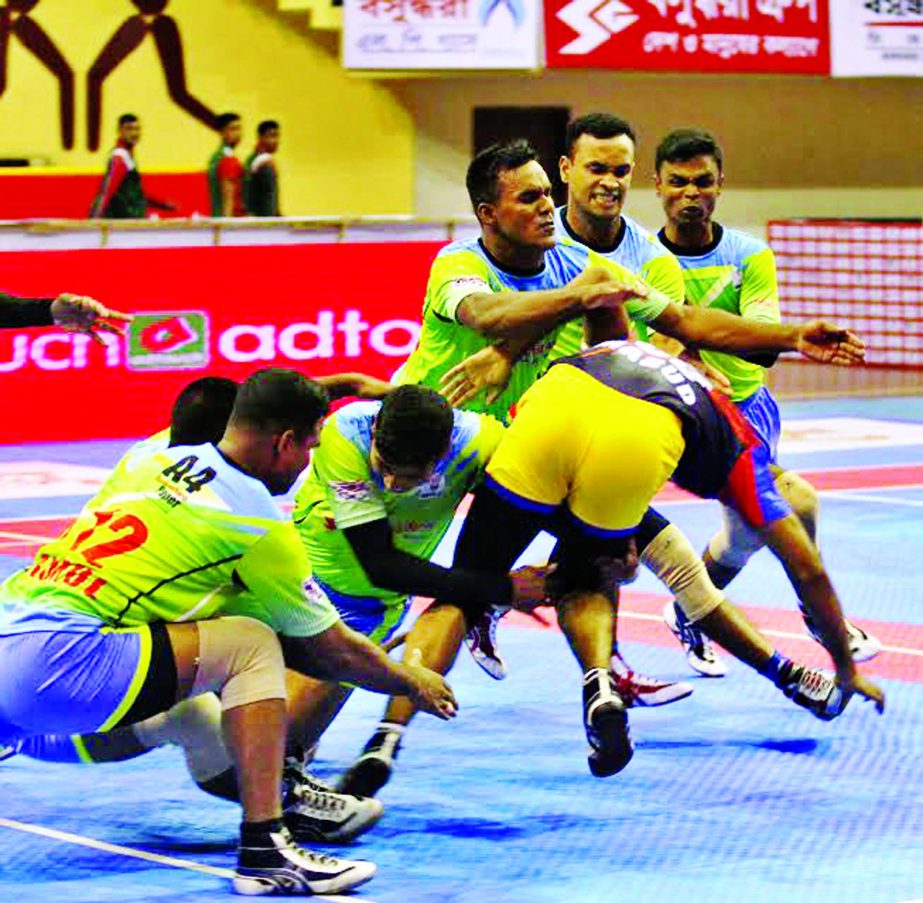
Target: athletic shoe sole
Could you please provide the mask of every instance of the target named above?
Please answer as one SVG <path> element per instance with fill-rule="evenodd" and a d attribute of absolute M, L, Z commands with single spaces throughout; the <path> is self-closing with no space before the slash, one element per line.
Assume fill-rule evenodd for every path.
<path fill-rule="evenodd" d="M 618 773 L 626 767 L 633 756 L 634 751 L 629 731 L 627 714 L 624 710 L 610 705 L 607 711 L 599 712 L 593 719 L 593 726 L 599 741 L 599 748 L 594 750 L 588 757 L 589 770 L 596 777 L 608 777 Z"/>

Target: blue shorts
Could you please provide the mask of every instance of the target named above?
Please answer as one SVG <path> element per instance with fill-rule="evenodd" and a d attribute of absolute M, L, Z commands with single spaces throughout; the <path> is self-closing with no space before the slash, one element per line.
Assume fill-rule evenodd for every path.
<path fill-rule="evenodd" d="M 769 463 L 776 464 L 781 430 L 780 413 L 776 402 L 772 395 L 766 387 L 762 387 L 751 397 L 737 404 L 738 409 L 749 424 L 767 451 Z"/>
<path fill-rule="evenodd" d="M 83 733 L 108 730 L 119 723 L 133 705 L 144 684 L 151 662 L 151 627 L 114 630 L 93 619 L 86 618 L 94 628 L 81 631 L 34 630 L 0 636 L 0 731 L 7 738 L 52 733 Z"/>
<path fill-rule="evenodd" d="M 722 503 L 738 512 L 751 527 L 760 528 L 773 521 L 780 520 L 792 512 L 791 507 L 776 487 L 774 475 L 771 470 L 769 452 L 764 444 L 754 442 L 738 457 L 719 497 Z"/>
<path fill-rule="evenodd" d="M 315 579 L 338 611 L 344 623 L 354 630 L 365 635 L 374 643 L 381 644 L 391 638 L 402 622 L 410 605 L 410 597 L 405 597 L 395 602 L 390 602 L 374 597 L 362 597 L 338 592 L 321 580 L 314 574 Z"/>

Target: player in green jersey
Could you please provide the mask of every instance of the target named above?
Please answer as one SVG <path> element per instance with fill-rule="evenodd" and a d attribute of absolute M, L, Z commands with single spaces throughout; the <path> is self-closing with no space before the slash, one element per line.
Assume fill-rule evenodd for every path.
<path fill-rule="evenodd" d="M 106 486 L 62 537 L 40 549 L 35 564 L 12 576 L 0 589 L 0 743 L 37 733 L 103 730 L 140 721 L 173 705 L 180 698 L 214 690 L 221 696 L 225 739 L 236 765 L 244 816 L 234 888 L 243 893 L 339 891 L 370 879 L 374 865 L 319 857 L 294 845 L 282 822 L 279 796 L 286 718 L 283 656 L 277 633 L 287 638 L 286 663 L 315 674 L 354 681 L 382 692 L 411 691 L 424 707 L 443 718 L 454 715 L 455 701 L 443 679 L 417 666 L 392 663 L 377 647 L 344 625 L 314 580 L 293 524 L 283 519 L 269 496 L 287 491 L 305 464 L 327 404 L 322 388 L 289 370 L 255 373 L 239 391 L 227 430 L 219 445 L 182 446 L 137 455 L 115 486 Z"/>
<path fill-rule="evenodd" d="M 658 238 L 678 258 L 684 278 L 686 298 L 690 309 L 722 311 L 739 317 L 743 322 L 778 324 L 781 320 L 775 260 L 772 250 L 761 239 L 715 222 L 714 213 L 723 185 L 723 153 L 713 135 L 697 129 L 680 129 L 666 135 L 656 149 L 656 184 L 667 221 Z M 781 426 L 778 407 L 766 385 L 767 367 L 773 364 L 776 356 L 757 356 L 725 353 L 701 348 L 701 359 L 723 374 L 729 384 L 731 397 L 764 445 L 772 462 L 778 489 L 798 513 L 811 538 L 815 539 L 819 503 L 811 484 L 798 475 L 779 467 L 776 461 Z M 725 507 L 723 528 L 712 538 L 703 557 L 710 577 L 718 588 L 725 588 L 764 542 L 733 512 Z M 725 673 L 706 638 L 685 618 L 681 609 L 670 602 L 664 609 L 666 621 L 685 648 L 690 666 L 709 677 Z M 846 625 L 853 657 L 860 662 L 880 652 L 881 642 L 847 619 Z M 804 616 L 811 635 L 820 638 L 810 616 Z"/>

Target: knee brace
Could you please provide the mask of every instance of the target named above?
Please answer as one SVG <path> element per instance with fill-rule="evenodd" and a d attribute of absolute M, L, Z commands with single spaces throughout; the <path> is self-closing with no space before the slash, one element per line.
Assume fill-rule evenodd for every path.
<path fill-rule="evenodd" d="M 273 630 L 263 623 L 249 617 L 230 616 L 198 621 L 199 651 L 196 675 L 190 697 L 197 696 L 210 691 L 219 694 L 222 710 L 271 699 L 286 699 L 285 678 L 285 667 L 280 643 Z"/>
<path fill-rule="evenodd" d="M 171 744 L 178 746 L 183 750 L 190 775 L 199 784 L 211 780 L 232 768 L 233 763 L 223 740 L 221 718 L 222 704 L 214 693 L 206 693 L 182 701 L 167 711 L 134 725 L 132 729 L 139 742 L 150 748 Z"/>
<path fill-rule="evenodd" d="M 759 533 L 745 522 L 737 512 L 727 507 L 722 507 L 724 522 L 721 529 L 709 542 L 708 551 L 714 561 L 726 568 L 740 569 L 747 563 L 754 553 L 764 546 L 764 542 Z"/>
<path fill-rule="evenodd" d="M 686 536 L 671 523 L 650 542 L 641 554 L 641 562 L 659 578 L 672 592 L 687 618 L 693 622 L 699 621 L 723 603 L 725 597 L 711 582 L 700 557 L 695 552 Z"/>
<path fill-rule="evenodd" d="M 790 504 L 794 512 L 801 521 L 812 540 L 816 542 L 817 523 L 819 515 L 819 500 L 816 490 L 808 481 L 796 473 L 785 471 L 777 476 L 775 480 L 776 486 L 780 493 Z"/>

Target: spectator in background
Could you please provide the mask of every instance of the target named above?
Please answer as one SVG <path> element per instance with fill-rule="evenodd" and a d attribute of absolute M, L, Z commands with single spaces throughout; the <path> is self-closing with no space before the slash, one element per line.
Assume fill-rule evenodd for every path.
<path fill-rule="evenodd" d="M 211 216 L 216 217 L 246 216 L 247 212 L 243 199 L 244 168 L 234 152 L 241 139 L 242 128 L 240 116 L 235 113 L 224 113 L 217 117 L 217 126 L 222 138 L 221 147 L 210 157 L 207 172 L 211 202 Z"/>
<path fill-rule="evenodd" d="M 140 139 L 141 127 L 138 117 L 130 112 L 120 116 L 118 122 L 118 139 L 108 158 L 107 168 L 99 191 L 92 205 L 90 213 L 91 218 L 123 219 L 145 218 L 150 207 L 166 211 L 175 211 L 175 205 L 146 195 L 142 187 L 141 178 L 134 155 L 134 149 Z"/>
<path fill-rule="evenodd" d="M 278 121 L 266 120 L 259 124 L 257 131 L 257 142 L 254 150 L 245 162 L 244 193 L 245 204 L 250 216 L 281 216 L 279 207 L 278 177 L 274 156 L 278 148 L 280 136 L 280 127 Z"/>

